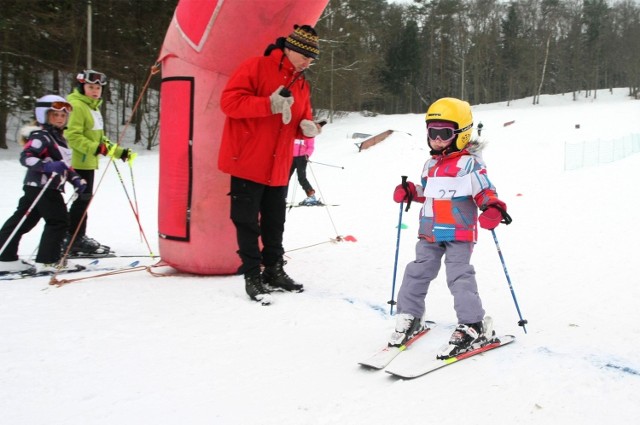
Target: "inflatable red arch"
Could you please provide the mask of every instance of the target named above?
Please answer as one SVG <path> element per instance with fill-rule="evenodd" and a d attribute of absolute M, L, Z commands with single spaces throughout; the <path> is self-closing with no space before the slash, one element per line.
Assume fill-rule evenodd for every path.
<path fill-rule="evenodd" d="M 158 224 L 160 256 L 167 263 L 180 271 L 205 275 L 235 274 L 240 264 L 234 227 L 229 217 L 229 176 L 217 170 L 219 143 L 225 118 L 219 107 L 220 94 L 230 75 L 241 62 L 250 57 L 263 54 L 265 48 L 278 37 L 288 35 L 293 29 L 294 24 L 315 24 L 329 0 L 180 0 L 166 35 L 159 58 L 162 71 L 160 111 L 160 148 Z"/>

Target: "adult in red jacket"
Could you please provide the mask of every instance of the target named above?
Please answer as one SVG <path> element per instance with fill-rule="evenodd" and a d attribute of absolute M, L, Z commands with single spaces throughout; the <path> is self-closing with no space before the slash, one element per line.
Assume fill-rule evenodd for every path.
<path fill-rule="evenodd" d="M 273 287 L 299 293 L 304 288 L 288 276 L 283 269 L 283 236 L 286 213 L 286 194 L 292 160 L 293 145 L 295 138 L 314 137 L 320 133 L 320 126 L 313 122 L 310 98 L 310 86 L 302 74 L 319 54 L 317 33 L 310 25 L 296 26 L 289 36 L 279 38 L 266 49 L 264 56 L 251 58 L 242 63 L 229 79 L 221 96 L 220 107 L 226 115 L 219 155 L 218 166 L 221 171 L 231 175 L 231 218 L 236 228 L 239 253 L 242 263 L 238 272 L 244 274 L 246 290 L 251 299 L 266 305 L 272 301 L 269 292 Z M 261 251 L 259 241 L 261 236 L 263 247 Z M 264 272 L 259 271 L 262 263 Z"/>

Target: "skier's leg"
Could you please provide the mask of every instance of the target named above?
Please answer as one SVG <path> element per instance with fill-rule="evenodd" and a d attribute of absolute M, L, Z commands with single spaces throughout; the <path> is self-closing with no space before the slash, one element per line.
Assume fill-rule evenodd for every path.
<path fill-rule="evenodd" d="M 474 246 L 473 242 L 448 242 L 446 245 L 445 263 L 448 287 L 454 298 L 454 306 L 459 324 L 470 324 L 479 322 L 483 320 L 485 313 L 478 291 L 477 283 L 475 277 L 475 270 L 470 261 Z"/>
<path fill-rule="evenodd" d="M 398 295 L 398 313 L 408 313 L 415 317 L 422 317 L 425 310 L 425 298 L 427 294 L 430 283 L 437 276 L 441 266 L 441 258 L 445 251 L 440 244 L 427 242 L 421 239 L 416 243 L 416 259 L 408 264 L 405 269 L 403 280 Z"/>

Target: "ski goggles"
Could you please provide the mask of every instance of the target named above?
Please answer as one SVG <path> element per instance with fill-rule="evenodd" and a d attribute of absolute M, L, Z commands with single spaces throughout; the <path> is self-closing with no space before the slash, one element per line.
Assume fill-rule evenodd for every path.
<path fill-rule="evenodd" d="M 427 132 L 429 140 L 435 140 L 439 138 L 444 142 L 448 142 L 454 139 L 456 135 L 468 130 L 472 127 L 472 124 L 462 129 L 457 130 L 449 126 L 444 125 L 442 126 L 436 124 L 432 125 L 427 124 Z"/>
<path fill-rule="evenodd" d="M 460 132 L 451 127 L 427 126 L 427 130 L 428 138 L 432 140 L 439 138 L 444 142 L 448 142 L 454 139 L 456 135 Z"/>
<path fill-rule="evenodd" d="M 103 86 L 107 84 L 107 78 L 105 74 L 91 70 L 87 70 L 78 74 L 77 78 L 79 82 L 83 83 L 99 84 Z"/>
<path fill-rule="evenodd" d="M 62 101 L 55 101 L 51 102 L 36 102 L 35 107 L 46 107 L 56 111 L 64 111 L 68 113 L 70 113 L 73 109 L 72 105 L 70 103 Z"/>

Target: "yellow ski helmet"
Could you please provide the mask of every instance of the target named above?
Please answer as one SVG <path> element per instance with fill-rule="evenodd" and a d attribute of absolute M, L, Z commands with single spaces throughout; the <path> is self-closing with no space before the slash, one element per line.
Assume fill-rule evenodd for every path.
<path fill-rule="evenodd" d="M 473 120 L 470 103 L 459 99 L 447 97 L 438 100 L 431 104 L 427 111 L 425 118 L 427 125 L 433 121 L 445 121 L 453 123 L 455 127 L 456 138 L 452 142 L 451 146 L 455 146 L 454 152 L 464 149 L 470 141 L 473 127 Z"/>

